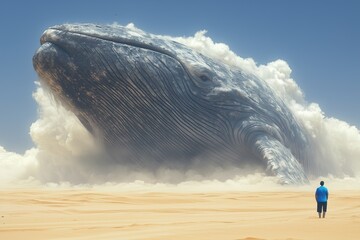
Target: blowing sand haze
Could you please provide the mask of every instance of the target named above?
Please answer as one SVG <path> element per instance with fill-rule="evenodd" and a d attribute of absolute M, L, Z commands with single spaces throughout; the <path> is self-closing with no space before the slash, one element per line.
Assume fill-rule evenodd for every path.
<path fill-rule="evenodd" d="M 277 176 L 279 183 L 306 184 L 309 178 L 331 174 L 337 176 L 356 175 L 360 164 L 352 158 L 342 158 L 340 162 L 322 149 L 327 143 L 313 128 L 299 89 L 293 97 L 293 92 L 280 92 L 270 81 L 277 73 L 266 75 L 274 70 L 282 72 L 284 82 L 298 88 L 288 75 L 288 65 L 282 61 L 259 67 L 249 60 L 241 59 L 223 45 L 214 43 L 200 34 L 196 39 L 175 38 L 147 33 L 131 25 L 62 24 L 51 27 L 41 37 L 41 46 L 34 56 L 33 63 L 42 83 L 66 109 L 72 112 L 102 148 L 104 152 L 90 156 L 79 156 L 80 160 L 93 158 L 78 165 L 97 162 L 91 172 L 100 171 L 102 175 L 120 178 L 126 174 L 113 170 L 129 168 L 130 172 L 143 171 L 158 177 L 164 169 L 179 173 L 167 175 L 167 181 L 185 181 L 188 176 L 198 175 L 206 179 L 213 179 L 213 172 L 237 169 L 229 178 L 248 172 L 260 171 Z M 63 167 L 62 160 L 55 159 L 56 169 Z M 63 172 L 76 172 L 71 168 Z M 224 50 L 219 55 L 218 48 Z M 81 172 L 86 172 L 85 166 Z M 66 176 L 61 180 L 67 181 Z"/>
<path fill-rule="evenodd" d="M 3 22 L 0 59 L 2 79 L 0 139 L 0 240 L 6 239 L 83 239 L 177 239 L 256 240 L 359 239 L 360 213 L 360 131 L 350 124 L 359 121 L 357 83 L 358 43 L 358 4 L 354 1 L 323 3 L 314 1 L 310 8 L 304 3 L 269 1 L 255 3 L 248 1 L 162 1 L 161 5 L 148 1 L 66 1 L 49 3 L 14 0 L 5 2 L 1 16 Z M 322 179 L 329 190 L 326 218 L 319 218 L 316 211 L 315 190 Z M 229 46 L 245 56 L 255 56 L 259 59 L 239 57 Z M 167 36 L 163 34 L 186 35 L 205 28 L 188 37 Z M 70 23 L 81 20 L 100 23 Z M 336 119 L 333 115 L 344 117 L 347 122 Z M 32 92 L 38 108 L 30 99 Z M 214 42 L 209 35 L 225 43 Z M 286 60 L 294 64 L 294 73 Z M 110 23 L 116 20 L 127 24 Z M 29 132 L 31 139 L 24 136 Z"/>
<path fill-rule="evenodd" d="M 253 59 L 239 57 L 223 43 L 215 43 L 201 31 L 189 38 L 161 36 L 146 33 L 130 24 L 126 26 L 113 25 L 101 26 L 90 24 L 72 25 L 68 24 L 51 28 L 45 32 L 41 40 L 43 44 L 34 58 L 34 64 L 42 79 L 34 96 L 39 106 L 39 118 L 29 129 L 35 146 L 22 154 L 10 153 L 0 146 L 0 179 L 4 182 L 16 181 L 20 179 L 33 178 L 43 183 L 54 182 L 69 182 L 75 184 L 100 184 L 106 182 L 130 182 L 138 180 L 149 182 L 168 182 L 197 181 L 217 179 L 224 181 L 251 174 L 264 173 L 277 176 L 280 183 L 304 183 L 320 176 L 357 177 L 360 171 L 359 156 L 360 135 L 357 128 L 339 120 L 326 117 L 317 104 L 307 102 L 301 89 L 291 77 L 291 69 L 285 61 L 279 60 L 258 66 Z M 85 47 L 77 42 L 84 39 L 94 46 L 88 51 L 80 51 Z M 115 55 L 124 60 L 121 66 L 113 59 Z M 73 69 L 88 69 L 87 76 Z M 90 64 L 80 59 L 97 59 Z M 111 94 L 102 95 L 104 86 Z M 93 66 L 105 66 L 104 70 L 98 69 Z M 119 73 L 129 73 L 127 78 Z M 127 98 L 114 105 L 120 98 Z M 56 44 L 63 46 L 60 50 Z M 116 51 L 110 49 L 117 46 Z M 73 52 L 79 53 L 72 57 Z"/>

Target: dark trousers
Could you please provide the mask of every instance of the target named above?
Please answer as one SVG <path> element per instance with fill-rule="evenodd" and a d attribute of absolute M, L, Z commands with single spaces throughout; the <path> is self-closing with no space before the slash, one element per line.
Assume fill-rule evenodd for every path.
<path fill-rule="evenodd" d="M 327 211 L 327 202 L 317 202 L 317 212 L 321 213 L 322 211 L 325 212 Z"/>

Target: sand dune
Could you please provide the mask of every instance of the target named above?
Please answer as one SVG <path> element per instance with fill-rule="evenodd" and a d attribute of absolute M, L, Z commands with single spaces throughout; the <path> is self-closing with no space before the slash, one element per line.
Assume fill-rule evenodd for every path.
<path fill-rule="evenodd" d="M 327 218 L 323 219 L 318 219 L 315 209 L 315 203 L 312 191 L 241 192 L 237 191 L 225 192 L 145 192 L 119 192 L 115 190 L 83 189 L 59 189 L 39 188 L 37 189 L 4 189 L 0 191 L 0 239 L 126 239 L 192 239 L 203 240 L 215 239 L 227 240 L 294 239 L 360 239 L 360 191 L 331 193 Z"/>

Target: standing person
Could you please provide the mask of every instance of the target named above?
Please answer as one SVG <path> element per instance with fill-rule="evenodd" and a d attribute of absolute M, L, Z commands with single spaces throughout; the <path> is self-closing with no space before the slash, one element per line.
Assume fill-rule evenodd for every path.
<path fill-rule="evenodd" d="M 324 181 L 321 181 L 320 184 L 321 186 L 316 189 L 315 196 L 317 203 L 317 211 L 320 219 L 321 217 L 321 212 L 323 212 L 323 218 L 325 218 L 325 216 L 327 209 L 328 191 L 329 190 L 325 187 L 324 186 Z"/>

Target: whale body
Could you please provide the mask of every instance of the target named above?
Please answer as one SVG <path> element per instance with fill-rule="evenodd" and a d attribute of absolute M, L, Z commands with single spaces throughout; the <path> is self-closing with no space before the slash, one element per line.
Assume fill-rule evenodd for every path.
<path fill-rule="evenodd" d="M 171 168 L 184 168 L 199 164 L 214 164 L 221 167 L 256 165 L 262 166 L 268 174 L 277 176 L 281 183 L 302 184 L 309 182 L 306 175 L 309 169 L 309 141 L 303 128 L 285 104 L 263 80 L 236 67 L 227 65 L 218 60 L 207 57 L 186 46 L 174 41 L 167 37 L 150 34 L 137 29 L 122 26 L 85 24 L 65 24 L 49 27 L 41 37 L 41 46 L 33 57 L 33 65 L 41 80 L 61 103 L 73 112 L 87 129 L 106 146 L 115 161 L 121 164 L 132 164 L 151 168 L 154 165 L 167 166 Z"/>

